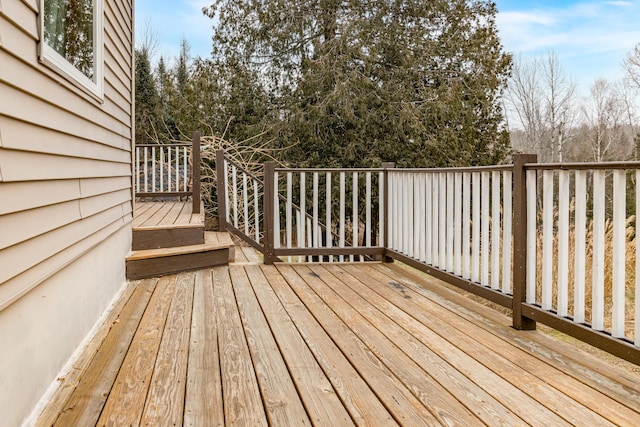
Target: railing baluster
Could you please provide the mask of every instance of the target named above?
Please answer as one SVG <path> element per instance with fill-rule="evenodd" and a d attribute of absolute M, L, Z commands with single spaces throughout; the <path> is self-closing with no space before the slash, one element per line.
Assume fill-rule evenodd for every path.
<path fill-rule="evenodd" d="M 167 151 L 168 151 L 167 178 L 168 182 L 167 187 L 167 191 L 171 191 L 172 186 L 171 185 L 173 174 L 171 171 L 172 165 L 172 151 L 173 151 L 170 146 Z"/>
<path fill-rule="evenodd" d="M 454 201 L 454 174 L 448 172 L 446 175 L 447 188 L 446 197 L 446 249 L 447 257 L 446 255 L 447 262 L 446 266 L 442 266 L 449 272 L 453 272 L 454 268 Z"/>
<path fill-rule="evenodd" d="M 359 211 L 358 206 L 359 191 L 358 172 L 353 172 L 352 179 L 353 179 L 352 204 L 352 246 L 357 248 L 359 241 L 358 242 L 359 235 L 358 231 L 359 225 L 358 215 Z M 353 262 L 354 260 L 354 256 L 350 254 L 350 261 Z"/>
<path fill-rule="evenodd" d="M 385 247 L 386 237 L 384 233 L 385 215 L 385 199 L 384 186 L 385 176 L 384 172 L 379 172 L 378 177 L 378 205 L 379 209 L 378 220 L 378 230 L 377 239 L 379 247 Z"/>
<path fill-rule="evenodd" d="M 140 185 L 140 151 L 141 147 L 135 147 L 135 155 L 136 161 L 135 165 L 136 171 L 136 187 L 135 192 L 137 193 L 141 192 Z"/>
<path fill-rule="evenodd" d="M 413 239 L 413 244 L 411 248 L 411 256 L 415 259 L 420 259 L 420 243 L 423 238 L 421 230 L 422 219 L 420 213 L 421 200 L 419 190 L 419 179 L 420 175 L 416 173 L 410 175 L 412 190 L 411 195 L 413 207 L 412 217 L 412 228 L 409 232 Z"/>
<path fill-rule="evenodd" d="M 238 208 L 237 185 L 237 170 L 236 166 L 232 164 L 232 184 L 233 216 L 233 224 L 236 229 L 238 228 Z"/>
<path fill-rule="evenodd" d="M 306 176 L 305 172 L 300 172 L 300 218 L 299 225 L 298 246 L 302 248 L 306 247 L 305 238 L 306 234 L 305 230 L 306 220 Z M 305 257 L 299 257 L 299 261 L 302 262 Z"/>
<path fill-rule="evenodd" d="M 245 235 L 249 236 L 249 226 L 250 222 L 249 217 L 249 211 L 248 192 L 247 179 L 247 175 L 243 170 L 242 175 L 243 197 L 243 205 L 244 225 L 244 229 Z"/>
<path fill-rule="evenodd" d="M 575 171 L 575 207 L 574 232 L 575 236 L 574 277 L 574 306 L 573 313 L 574 321 L 578 323 L 585 323 L 585 303 L 586 261 L 586 216 L 587 202 L 586 179 L 586 171 L 582 170 Z"/>
<path fill-rule="evenodd" d="M 561 170 L 558 174 L 558 224 L 557 235 L 558 253 L 557 260 L 558 264 L 557 269 L 558 296 L 557 303 L 558 316 L 565 317 L 568 315 L 568 301 L 569 297 L 568 292 L 569 270 L 569 206 L 570 192 L 569 171 Z"/>
<path fill-rule="evenodd" d="M 481 187 L 482 191 L 481 200 L 481 263 L 481 284 L 487 286 L 490 284 L 489 279 L 489 272 L 490 248 L 489 244 L 490 240 L 490 220 L 491 216 L 490 207 L 490 172 L 482 172 L 482 182 Z"/>
<path fill-rule="evenodd" d="M 364 230 L 365 240 L 364 245 L 371 248 L 371 232 L 372 234 L 371 225 L 371 172 L 367 172 L 365 175 L 365 192 L 364 196 L 366 205 L 365 208 L 365 217 Z"/>
<path fill-rule="evenodd" d="M 326 244 L 329 249 L 333 246 L 332 225 L 332 200 L 331 195 L 332 191 L 332 176 L 331 172 L 326 172 L 326 210 L 325 214 L 326 218 L 326 228 L 325 232 L 326 238 Z M 333 255 L 329 255 L 329 261 L 330 263 L 334 261 Z"/>
<path fill-rule="evenodd" d="M 420 210 L 419 214 L 420 224 L 420 232 L 421 236 L 420 243 L 419 260 L 422 262 L 427 262 L 427 236 L 430 234 L 427 227 L 426 184 L 426 173 L 421 173 L 418 175 L 419 181 L 418 199 L 420 202 Z"/>
<path fill-rule="evenodd" d="M 320 247 L 319 242 L 319 238 L 320 236 L 318 226 L 318 219 L 319 209 L 318 205 L 319 189 L 319 177 L 317 172 L 313 172 L 313 205 L 312 209 L 313 227 L 313 235 L 312 246 L 315 248 Z"/>
<path fill-rule="evenodd" d="M 156 190 L 156 173 L 155 175 L 156 167 L 156 152 L 155 147 L 151 147 L 152 167 L 152 190 L 150 191 L 155 192 Z"/>
<path fill-rule="evenodd" d="M 593 265 L 592 296 L 592 328 L 596 330 L 604 330 L 604 286 L 605 282 L 604 278 L 605 258 L 605 171 L 599 170 L 593 171 Z"/>
<path fill-rule="evenodd" d="M 462 274 L 462 253 L 461 249 L 462 247 L 462 232 L 461 228 L 462 218 L 462 173 L 456 172 L 454 176 L 454 190 L 453 194 L 454 200 L 454 216 L 453 220 L 454 224 L 454 247 L 453 249 L 455 262 L 453 272 L 460 277 Z"/>
<path fill-rule="evenodd" d="M 408 173 L 401 173 L 402 181 L 399 189 L 402 197 L 400 205 L 402 215 L 401 226 L 401 251 L 405 254 L 409 254 L 409 243 L 410 235 L 409 231 L 410 211 L 408 176 Z"/>
<path fill-rule="evenodd" d="M 307 242 L 306 247 L 313 247 L 313 237 L 312 220 L 308 218 L 306 218 L 306 222 Z M 307 256 L 307 262 L 312 262 L 312 256 L 308 255 L 310 256 Z"/>
<path fill-rule="evenodd" d="M 526 170 L 527 206 L 527 237 L 526 286 L 526 302 L 533 305 L 536 301 L 537 273 L 537 189 L 537 171 L 533 170 Z"/>
<path fill-rule="evenodd" d="M 613 232 L 612 283 L 612 328 L 611 333 L 614 338 L 623 338 L 625 335 L 625 305 L 626 301 L 625 288 L 625 268 L 626 258 L 625 254 L 626 214 L 626 172 L 624 169 L 614 170 L 613 177 Z"/>
<path fill-rule="evenodd" d="M 554 172 L 546 169 L 543 173 L 543 236 L 542 259 L 542 298 L 541 305 L 544 310 L 552 310 L 553 269 L 553 249 L 554 207 L 553 203 L 554 197 Z"/>
<path fill-rule="evenodd" d="M 340 181 L 340 185 L 339 192 L 340 190 L 339 209 L 339 247 L 344 249 L 345 245 L 345 173 L 341 171 L 339 177 Z M 339 258 L 340 262 L 344 262 L 344 256 L 340 254 Z"/>
<path fill-rule="evenodd" d="M 508 293 L 512 292 L 511 286 L 512 256 L 512 220 L 513 210 L 512 171 L 503 171 L 503 202 L 504 216 L 503 220 L 502 257 L 503 264 L 502 271 L 502 293 Z"/>
<path fill-rule="evenodd" d="M 148 183 L 148 147 L 144 147 L 144 192 L 149 192 Z"/>
<path fill-rule="evenodd" d="M 292 173 L 287 171 L 287 183 L 286 206 L 286 240 L 287 248 L 292 248 L 292 185 Z M 292 262 L 292 257 L 288 255 L 288 262 Z"/>
<path fill-rule="evenodd" d="M 259 199 L 259 194 L 258 181 L 253 179 L 254 195 L 254 219 L 255 239 L 257 243 L 260 243 L 260 222 Z M 278 211 L 274 211 L 274 215 L 279 216 Z M 277 191 L 273 193 L 277 196 Z M 274 245 L 276 240 L 274 236 Z M 279 236 L 278 238 L 278 244 L 279 242 Z"/>
<path fill-rule="evenodd" d="M 432 251 L 432 265 L 436 267 L 440 266 L 439 245 L 439 215 L 440 211 L 439 202 L 440 199 L 439 194 L 439 173 L 434 173 L 432 177 Z"/>
<path fill-rule="evenodd" d="M 183 191 L 187 192 L 188 188 L 188 155 L 187 148 L 183 146 L 183 186 L 184 184 Z"/>
<path fill-rule="evenodd" d="M 471 279 L 471 262 L 470 258 L 471 240 L 471 225 L 472 221 L 471 216 L 471 175 L 468 171 L 463 173 L 462 192 L 462 210 L 463 208 L 462 217 L 462 276 L 466 279 Z"/>
<path fill-rule="evenodd" d="M 447 231 L 446 225 L 447 223 L 447 209 L 446 178 L 446 174 L 443 172 L 439 172 L 439 222 L 438 224 L 439 232 L 438 236 L 439 240 L 439 268 L 445 270 L 447 263 L 446 255 Z"/>
<path fill-rule="evenodd" d="M 433 204 L 433 174 L 428 172 L 425 174 L 425 189 L 424 193 L 425 199 L 425 229 L 426 237 L 425 241 L 426 251 L 426 264 L 434 264 L 433 257 L 433 213 L 434 209 Z"/>
<path fill-rule="evenodd" d="M 472 200 L 472 269 L 471 281 L 475 282 L 480 282 L 480 231 L 481 227 L 480 218 L 481 218 L 480 211 L 481 177 L 480 173 L 474 172 L 472 176 L 472 189 L 473 193 Z"/>
<path fill-rule="evenodd" d="M 160 146 L 159 148 L 160 156 L 160 160 L 159 164 L 160 168 L 159 174 L 160 178 L 160 192 L 164 192 L 164 168 L 165 152 L 164 147 Z"/>
<path fill-rule="evenodd" d="M 500 259 L 501 255 L 500 248 L 500 239 L 501 235 L 500 231 L 501 219 L 500 209 L 501 201 L 501 184 L 500 177 L 501 175 L 499 171 L 493 171 L 491 180 L 492 182 L 491 200 L 492 204 L 491 217 L 492 215 L 491 234 L 491 287 L 496 290 L 500 289 Z"/>

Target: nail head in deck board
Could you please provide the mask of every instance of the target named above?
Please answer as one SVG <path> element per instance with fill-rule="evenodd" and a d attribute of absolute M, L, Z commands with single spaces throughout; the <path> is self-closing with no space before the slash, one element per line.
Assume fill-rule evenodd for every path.
<path fill-rule="evenodd" d="M 447 425 L 471 425 L 481 423 L 479 419 L 453 396 L 404 353 L 398 346 L 388 339 L 357 311 L 352 307 L 325 282 L 334 277 L 321 267 L 310 269 L 305 266 L 295 266 L 294 270 L 306 284 L 306 288 L 299 287 L 301 292 L 312 290 L 316 295 L 309 293 L 310 297 L 306 303 L 311 307 L 326 307 L 324 311 L 331 310 L 335 314 L 325 317 L 332 319 L 326 326 L 327 330 L 336 331 L 335 341 L 339 343 L 341 339 L 336 335 L 347 336 L 353 333 L 366 347 L 364 352 L 370 352 L 378 358 L 388 372 L 396 377 L 400 382 L 399 386 L 405 388 L 435 417 L 434 421 Z M 414 421 L 400 419 L 404 422 L 414 423 Z M 319 312 L 315 317 L 321 317 Z M 366 379 L 370 377 L 363 375 Z"/>
<path fill-rule="evenodd" d="M 101 413 L 127 351 L 134 336 L 136 329 L 153 293 L 155 283 L 151 281 L 144 281 L 131 297 L 118 318 L 118 322 L 114 323 L 86 370 L 81 376 L 82 380 L 75 389 L 54 425 L 66 426 L 77 425 L 94 425 Z"/>
<path fill-rule="evenodd" d="M 216 310 L 216 322 L 218 333 L 218 337 L 222 378 L 225 419 L 226 424 L 239 424 L 251 426 L 268 425 L 255 373 L 234 295 L 229 272 L 227 267 L 213 268 L 214 290 L 214 295 Z"/>
<path fill-rule="evenodd" d="M 174 296 L 176 287 L 176 276 L 168 276 L 159 279 L 152 297 L 139 325 L 129 349 L 112 388 L 99 420 L 99 425 L 138 425 L 142 415 L 150 381 L 165 325 L 170 303 Z"/>
<path fill-rule="evenodd" d="M 521 350 L 536 357 L 544 362 L 561 370 L 565 374 L 597 390 L 601 390 L 603 394 L 640 413 L 640 381 L 636 378 L 628 378 L 628 373 L 611 364 L 602 361 L 569 344 L 539 333 L 520 333 L 511 328 L 511 319 L 445 287 L 433 280 L 428 280 L 394 266 L 389 269 L 387 266 L 375 267 L 389 277 L 396 277 L 399 273 L 412 281 L 415 290 L 425 295 L 436 294 L 442 297 L 440 303 L 457 311 L 461 317 L 473 323 L 487 332 L 510 342 Z"/>
<path fill-rule="evenodd" d="M 145 286 L 145 283 L 129 282 L 122 294 L 111 309 L 108 316 L 98 330 L 93 338 L 73 365 L 70 371 L 61 380 L 59 387 L 35 423 L 35 427 L 49 427 L 54 424 L 57 418 L 82 378 L 92 359 L 106 338 L 114 324 L 119 322 L 118 318 L 123 315 L 123 309 L 132 297 L 136 290 L 142 291 Z M 146 279 L 147 282 L 151 282 L 155 288 L 156 279 Z"/>
<path fill-rule="evenodd" d="M 427 380 L 431 377 L 482 420 L 490 425 L 515 425 L 522 424 L 523 420 L 500 397 L 505 396 L 512 398 L 509 387 L 498 388 L 498 397 L 494 398 L 481 387 L 452 366 L 444 359 L 439 356 L 425 344 L 416 338 L 413 332 L 414 327 L 424 327 L 413 318 L 398 310 L 400 315 L 394 316 L 378 304 L 371 290 L 359 282 L 356 277 L 346 273 L 337 266 L 327 266 L 322 275 L 323 281 L 360 313 L 375 327 L 402 350 L 425 371 L 421 373 Z M 313 266 L 309 268 L 320 275 L 323 266 Z M 345 273 L 338 276 L 339 272 Z"/>
<path fill-rule="evenodd" d="M 184 417 L 184 426 L 224 426 L 224 411 L 222 399 L 222 387 L 215 316 L 211 314 L 215 311 L 214 301 L 212 272 L 209 268 L 196 273 L 189 351 Z"/>
<path fill-rule="evenodd" d="M 293 322 L 273 291 L 267 279 L 258 265 L 245 266 L 250 282 L 280 350 L 309 416 L 314 425 L 338 425 L 342 426 L 353 425 L 352 421 L 329 381 Z"/>
<path fill-rule="evenodd" d="M 168 315 L 158 353 L 141 422 L 142 425 L 181 425 L 183 421 L 183 416 L 188 356 L 189 341 L 195 277 L 195 273 L 183 273 L 178 276 L 175 294 L 170 306 Z"/>
<path fill-rule="evenodd" d="M 446 326 L 439 322 L 438 333 L 444 338 L 448 339 L 493 371 L 523 391 L 559 416 L 574 424 L 603 425 L 607 423 L 606 419 L 615 423 L 623 420 L 628 416 L 635 417 L 633 412 L 611 400 L 605 395 L 581 384 L 572 378 L 561 375 L 561 371 L 544 363 L 508 342 L 498 338 L 491 332 L 477 327 L 474 332 L 469 332 L 467 322 L 457 317 L 451 317 L 447 308 L 442 306 L 440 300 L 436 301 L 428 298 L 419 298 L 409 303 L 417 306 L 409 311 L 417 313 L 416 317 L 425 324 L 433 323 L 433 318 L 428 318 L 421 313 L 427 312 L 442 320 L 448 319 Z M 492 349 L 497 353 L 492 357 L 481 358 L 476 356 L 486 352 L 486 349 Z M 592 410 L 595 406 L 605 413 L 601 415 Z M 415 284 L 407 286 L 413 293 Z M 395 296 L 396 304 L 400 304 L 399 297 Z M 608 405 L 612 405 L 617 408 L 612 411 Z M 466 340 L 464 345 L 456 344 Z M 389 293 L 389 299 L 393 298 Z"/>
<path fill-rule="evenodd" d="M 296 325 L 300 333 L 333 386 L 335 390 L 356 424 L 361 425 L 393 425 L 397 423 L 355 368 L 351 364 L 322 327 L 315 319 L 304 304 L 298 297 L 275 266 L 262 266 L 263 271 L 277 296 Z"/>
<path fill-rule="evenodd" d="M 310 426 L 311 424 L 273 336 L 270 328 L 257 300 L 245 271 L 241 266 L 230 266 L 229 269 L 239 311 L 258 380 L 266 413 L 270 424 L 275 425 Z"/>

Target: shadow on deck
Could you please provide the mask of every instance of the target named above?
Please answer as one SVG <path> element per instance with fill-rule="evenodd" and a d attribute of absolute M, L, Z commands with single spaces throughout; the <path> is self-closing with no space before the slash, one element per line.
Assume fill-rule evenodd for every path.
<path fill-rule="evenodd" d="M 339 265 L 259 265 L 242 248 L 235 264 L 131 282 L 112 314 L 66 378 L 40 419 L 38 425 L 280 425 L 499 425 L 638 425 L 640 421 L 640 379 L 537 331 L 519 332 L 509 328 L 511 319 L 448 290 L 434 280 L 420 278 L 393 264 Z"/>

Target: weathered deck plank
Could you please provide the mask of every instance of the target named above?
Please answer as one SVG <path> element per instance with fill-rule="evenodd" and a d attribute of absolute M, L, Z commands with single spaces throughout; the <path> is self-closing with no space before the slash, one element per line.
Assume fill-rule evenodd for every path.
<path fill-rule="evenodd" d="M 216 325 L 218 332 L 219 352 L 223 391 L 223 398 L 225 418 L 225 423 L 252 426 L 260 426 L 268 424 L 254 368 L 238 310 L 235 300 L 228 268 L 213 269 Z"/>
<path fill-rule="evenodd" d="M 244 329 L 256 374 L 262 393 L 262 397 L 269 422 L 274 425 L 310 426 L 311 424 L 285 364 L 284 360 L 273 337 L 268 323 L 261 310 L 244 269 L 238 266 L 233 266 L 229 268 L 240 315 L 243 322 Z"/>
<path fill-rule="evenodd" d="M 216 327 L 216 322 L 209 320 L 213 317 L 212 308 L 214 304 L 212 275 L 210 270 L 201 270 L 196 273 L 190 341 L 185 404 L 184 426 L 224 426 L 224 412 L 222 398 L 222 387 L 221 380 Z"/>
<path fill-rule="evenodd" d="M 175 296 L 170 306 L 164 333 L 160 344 L 148 395 L 141 422 L 142 425 L 178 425 L 182 423 L 183 418 L 185 387 L 188 358 L 189 339 L 190 335 L 195 273 L 185 273 L 180 275 L 177 281 Z"/>
<path fill-rule="evenodd" d="M 156 284 L 156 280 L 148 280 L 141 283 L 122 310 L 117 322 L 112 327 L 69 399 L 65 404 L 55 423 L 56 426 L 85 425 L 93 425 L 100 415 L 110 390 L 111 390 L 123 360 L 139 325 L 140 318 L 144 313 Z"/>
<path fill-rule="evenodd" d="M 354 424 L 348 413 L 341 402 L 328 379 L 281 303 L 258 265 L 245 267 L 253 289 L 258 299 L 264 314 L 269 323 L 273 334 L 309 416 L 314 425 L 335 425 L 346 426 Z"/>
<path fill-rule="evenodd" d="M 80 360 L 91 361 L 83 372 L 74 372 L 46 409 L 38 425 L 95 425 L 370 425 L 374 426 L 401 425 L 640 425 L 640 379 L 587 355 L 572 346 L 535 331 L 522 332 L 510 329 L 507 317 L 397 266 L 380 264 L 358 265 L 301 264 L 266 266 L 250 261 L 251 253 L 246 262 L 142 281 L 116 306 L 121 312 L 109 316 L 111 327 L 105 326 Z"/>
<path fill-rule="evenodd" d="M 163 333 L 169 307 L 175 292 L 176 276 L 167 276 L 160 279 L 147 309 L 143 316 L 135 336 L 109 395 L 104 409 L 99 420 L 99 425 L 138 425 L 140 421 L 146 400 L 149 386 Z"/>

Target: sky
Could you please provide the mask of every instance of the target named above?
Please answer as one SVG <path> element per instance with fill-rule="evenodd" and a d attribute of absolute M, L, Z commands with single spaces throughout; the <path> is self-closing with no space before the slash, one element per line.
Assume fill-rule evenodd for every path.
<path fill-rule="evenodd" d="M 575 80 L 579 94 L 585 96 L 596 79 L 603 78 L 613 81 L 623 77 L 622 61 L 640 40 L 640 0 L 495 0 L 499 11 L 496 22 L 505 51 L 510 52 L 526 61 L 538 57 L 544 57 L 553 50 L 558 56 L 560 65 L 565 74 Z M 158 42 L 157 56 L 162 55 L 167 59 L 175 58 L 179 53 L 181 39 L 186 38 L 190 45 L 192 56 L 209 57 L 211 50 L 212 21 L 201 13 L 201 8 L 211 3 L 211 0 L 136 0 L 136 36 L 138 41 L 143 39 L 145 31 L 151 30 Z"/>

